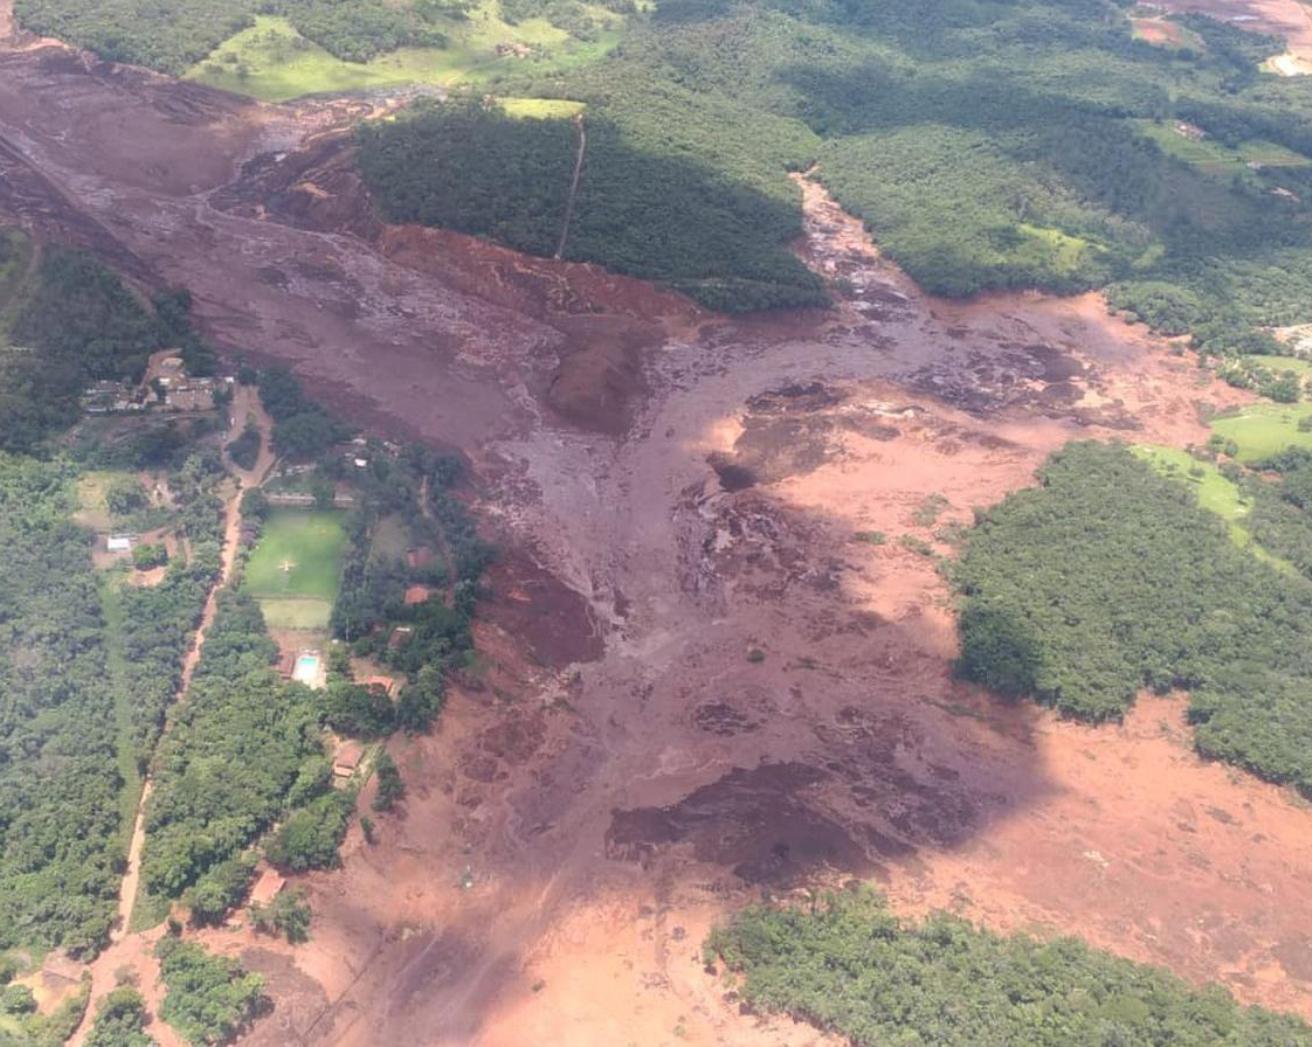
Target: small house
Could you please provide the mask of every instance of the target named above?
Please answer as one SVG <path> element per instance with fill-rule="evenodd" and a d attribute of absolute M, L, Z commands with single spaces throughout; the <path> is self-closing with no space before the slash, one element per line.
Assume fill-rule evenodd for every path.
<path fill-rule="evenodd" d="M 363 747 L 356 741 L 345 741 L 338 748 L 333 758 L 333 773 L 336 778 L 346 779 L 352 777 L 358 769 L 363 757 Z"/>
<path fill-rule="evenodd" d="M 113 553 L 124 553 L 131 552 L 134 542 L 134 536 L 127 534 L 113 534 L 108 536 L 106 543 L 107 551 Z"/>

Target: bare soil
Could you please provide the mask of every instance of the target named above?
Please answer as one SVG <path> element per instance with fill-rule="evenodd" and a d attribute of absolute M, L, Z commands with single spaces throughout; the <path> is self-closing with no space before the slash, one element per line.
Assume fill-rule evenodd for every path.
<path fill-rule="evenodd" d="M 1302 0 L 1161 0 L 1158 6 L 1169 12 L 1195 12 L 1205 14 L 1222 21 L 1230 21 L 1246 31 L 1269 33 L 1285 39 L 1288 50 L 1276 69 L 1281 75 L 1305 74 L 1312 66 L 1312 12 Z"/>
<path fill-rule="evenodd" d="M 804 260 L 852 289 L 834 311 L 728 319 L 706 314 L 674 295 L 585 266 L 531 260 L 449 233 L 383 226 L 373 218 L 339 131 L 359 105 L 258 106 L 45 48 L 0 54 L 0 154 L 20 177 L 0 182 L 0 206 L 44 235 L 72 239 L 139 266 L 142 281 L 187 283 L 206 329 L 232 352 L 291 365 L 315 391 L 366 424 L 461 449 L 478 475 L 479 512 L 505 551 L 477 626 L 479 659 L 457 682 L 433 736 L 390 743 L 409 790 L 371 846 L 352 828 L 340 870 L 301 877 L 316 911 L 312 943 L 295 949 L 239 928 L 204 932 L 207 942 L 267 973 L 276 1006 L 247 1039 L 259 1044 L 821 1043 L 811 1028 L 749 1016 L 699 959 L 706 928 L 760 893 L 861 877 L 882 883 L 902 912 L 947 905 L 996 927 L 1067 933 L 1312 1018 L 1312 911 L 1300 904 L 1312 856 L 1312 818 L 1283 792 L 1192 754 L 1181 700 L 1144 699 L 1123 727 L 1080 728 L 1028 706 L 1006 706 L 951 679 L 955 632 L 950 597 L 931 560 L 898 543 L 907 534 L 949 553 L 947 526 L 1029 482 L 1045 455 L 1074 437 L 1185 444 L 1206 439 L 1199 406 L 1240 403 L 1246 395 L 1210 381 L 1191 357 L 1109 317 L 1101 299 L 1003 295 L 955 304 L 926 298 L 880 257 L 859 226 L 807 181 Z M 917 521 L 931 495 L 948 504 L 933 526 Z"/>

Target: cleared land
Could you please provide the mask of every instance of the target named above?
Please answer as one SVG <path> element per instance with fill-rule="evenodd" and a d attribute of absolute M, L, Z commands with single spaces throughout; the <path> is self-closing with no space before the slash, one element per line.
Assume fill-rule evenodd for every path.
<path fill-rule="evenodd" d="M 510 25 L 500 18 L 495 0 L 484 0 L 466 20 L 444 20 L 442 27 L 450 42 L 446 48 L 403 48 L 361 63 L 343 61 L 304 37 L 283 17 L 259 16 L 252 27 L 235 34 L 187 72 L 186 78 L 267 101 L 284 101 L 310 94 L 335 93 L 421 84 L 440 86 L 483 82 L 494 75 L 514 71 L 519 58 L 497 53 L 498 46 L 527 48 L 548 58 L 535 63 L 535 69 L 562 67 L 599 58 L 618 42 L 618 30 L 603 31 L 595 41 L 580 42 L 541 17 Z M 588 8 L 595 17 L 618 23 L 618 17 L 599 8 Z"/>
<path fill-rule="evenodd" d="M 1241 408 L 1213 419 L 1211 423 L 1212 431 L 1236 443 L 1239 448 L 1238 461 L 1248 464 L 1266 458 L 1290 446 L 1312 448 L 1312 431 L 1301 431 L 1300 422 L 1312 416 L 1312 405 L 1287 405 L 1263 403 Z"/>
<path fill-rule="evenodd" d="M 347 539 L 341 512 L 332 510 L 277 510 L 269 516 L 260 539 L 247 565 L 244 585 L 258 599 L 270 626 L 277 628 L 317 628 L 326 624 L 336 593 Z"/>
<path fill-rule="evenodd" d="M 1246 142 L 1232 148 L 1211 137 L 1196 138 L 1180 133 L 1172 121 L 1134 120 L 1134 125 L 1168 154 L 1209 173 L 1230 174 L 1254 164 L 1265 167 L 1304 167 L 1312 164 L 1312 159 L 1276 143 L 1258 140 Z"/>

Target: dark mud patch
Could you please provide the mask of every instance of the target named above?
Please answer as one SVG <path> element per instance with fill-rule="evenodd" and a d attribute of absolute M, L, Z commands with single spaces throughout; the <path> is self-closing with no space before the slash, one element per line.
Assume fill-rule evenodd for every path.
<path fill-rule="evenodd" d="M 726 702 L 708 702 L 698 707 L 693 714 L 693 721 L 698 729 L 705 732 L 726 737 L 757 730 L 761 724 Z"/>
<path fill-rule="evenodd" d="M 609 858 L 648 863 L 661 848 L 688 843 L 697 860 L 729 867 L 745 882 L 788 886 L 824 869 L 868 877 L 883 870 L 839 823 L 815 808 L 818 790 L 830 777 L 823 771 L 795 761 L 734 770 L 710 785 L 697 789 L 674 806 L 615 810 L 605 839 Z"/>
<path fill-rule="evenodd" d="M 972 346 L 951 354 L 934 364 L 917 370 L 906 376 L 906 385 L 915 391 L 932 395 L 968 413 L 983 415 L 1012 407 L 1027 408 L 1050 417 L 1067 417 L 1079 412 L 1075 406 L 1084 396 L 1085 385 L 1090 379 L 1089 368 L 1076 357 L 1060 348 L 1045 344 L 1002 343 L 996 346 Z"/>
<path fill-rule="evenodd" d="M 605 642 L 586 598 L 522 555 L 507 554 L 489 569 L 486 583 L 493 596 L 479 604 L 479 615 L 522 643 L 529 657 L 538 664 L 551 668 L 562 668 L 573 663 L 594 661 L 602 655 Z"/>
<path fill-rule="evenodd" d="M 1312 939 L 1305 937 L 1283 939 L 1271 950 L 1283 969 L 1290 977 L 1306 982 L 1312 982 Z"/>
<path fill-rule="evenodd" d="M 301 972 L 290 957 L 267 949 L 251 948 L 241 952 L 240 962 L 247 971 L 261 975 L 265 981 L 266 998 L 272 1002 L 255 1027 L 251 1042 L 271 1044 L 289 1044 L 307 1042 L 306 1037 L 329 1003 L 328 999 L 321 986 L 313 979 Z"/>
<path fill-rule="evenodd" d="M 545 399 L 559 417 L 583 429 L 615 435 L 628 431 L 635 405 L 647 391 L 642 365 L 642 351 L 660 342 L 662 332 L 654 325 L 619 316 L 556 317 L 553 324 L 566 335 L 566 344 L 559 350 L 560 362 L 547 387 Z"/>

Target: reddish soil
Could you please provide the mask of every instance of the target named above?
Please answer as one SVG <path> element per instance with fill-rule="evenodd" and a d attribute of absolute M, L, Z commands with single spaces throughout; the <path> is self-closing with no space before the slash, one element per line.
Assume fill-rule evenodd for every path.
<path fill-rule="evenodd" d="M 365 422 L 461 448 L 479 476 L 479 511 L 505 551 L 477 627 L 479 659 L 461 676 L 433 736 L 390 743 L 409 786 L 402 809 L 379 818 L 376 845 L 351 830 L 341 870 L 302 877 L 316 913 L 311 945 L 294 948 L 236 929 L 205 932 L 206 940 L 268 974 L 275 1007 L 248 1038 L 253 1043 L 821 1043 L 809 1027 L 745 1016 L 698 958 L 706 928 L 761 892 L 861 876 L 881 882 L 903 911 L 948 905 L 995 926 L 1079 934 L 1120 953 L 1228 984 L 1241 998 L 1312 1013 L 1312 912 L 1300 903 L 1312 858 L 1312 816 L 1278 790 L 1192 754 L 1179 700 L 1144 700 L 1123 728 L 1079 728 L 1028 706 L 1008 707 L 950 679 L 956 637 L 949 595 L 930 561 L 898 543 L 907 534 L 948 552 L 938 529 L 1028 483 L 1045 455 L 1071 438 L 1124 438 L 1181 445 L 1206 438 L 1198 407 L 1239 402 L 1244 395 L 1209 380 L 1191 358 L 1108 316 L 1100 299 L 1006 295 L 953 304 L 927 299 L 881 259 L 857 225 L 807 182 L 805 260 L 854 289 L 835 311 L 729 320 L 703 314 L 676 297 L 587 267 L 528 260 L 451 234 L 376 226 L 333 127 L 351 115 L 345 106 L 258 107 L 41 49 L 0 54 L 0 148 L 23 178 L 0 183 L 0 204 L 44 235 L 73 238 L 141 265 L 142 279 L 189 284 L 209 332 L 230 349 L 292 365 L 313 388 Z M 916 523 L 929 495 L 948 502 L 935 526 Z M 140 158 L 174 134 L 159 170 Z M 89 121 L 119 129 L 109 142 Z"/>
<path fill-rule="evenodd" d="M 1233 22 L 1237 27 L 1248 31 L 1269 33 L 1285 38 L 1289 54 L 1297 67 L 1291 66 L 1289 71 L 1281 70 L 1282 75 L 1292 75 L 1294 71 L 1307 72 L 1306 64 L 1312 62 L 1312 12 L 1302 0 L 1160 0 L 1159 6 L 1168 12 L 1193 12 L 1205 14 L 1222 21 Z"/>
<path fill-rule="evenodd" d="M 1171 47 L 1180 47 L 1189 40 L 1182 27 L 1176 23 L 1158 18 L 1131 18 L 1137 38 L 1156 46 Z"/>

